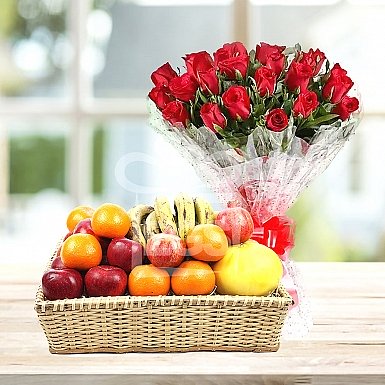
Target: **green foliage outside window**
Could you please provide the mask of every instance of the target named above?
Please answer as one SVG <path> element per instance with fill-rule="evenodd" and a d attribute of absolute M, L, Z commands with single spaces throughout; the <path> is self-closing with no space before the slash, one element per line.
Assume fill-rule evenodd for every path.
<path fill-rule="evenodd" d="M 37 135 L 29 135 L 31 136 L 16 137 L 10 138 L 10 193 L 25 194 L 32 194 L 46 188 L 52 188 L 65 191 L 65 139 L 62 137 L 48 137 Z"/>
<path fill-rule="evenodd" d="M 93 172 L 92 185 L 92 192 L 97 195 L 102 193 L 104 188 L 103 181 L 103 165 L 105 157 L 104 156 L 105 136 L 105 132 L 102 126 L 100 126 L 95 129 L 93 137 L 93 161 L 92 168 Z"/>
<path fill-rule="evenodd" d="M 34 135 L 30 135 L 10 137 L 10 185 L 9 189 L 11 194 L 32 194 L 48 188 L 57 189 L 63 192 L 67 190 L 66 185 L 66 138 L 58 136 L 52 137 L 41 135 Z M 100 126 L 94 133 L 92 146 L 93 150 L 92 171 L 92 192 L 95 194 L 101 194 L 103 190 L 103 153 L 105 139 L 103 130 Z"/>

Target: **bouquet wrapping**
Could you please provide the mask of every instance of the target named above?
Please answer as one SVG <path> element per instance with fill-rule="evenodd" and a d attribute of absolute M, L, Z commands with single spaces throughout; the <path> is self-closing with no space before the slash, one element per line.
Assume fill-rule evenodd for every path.
<path fill-rule="evenodd" d="M 300 46 L 284 47 L 262 43 L 248 53 L 242 43 L 235 42 L 218 49 L 212 57 L 206 51 L 185 55 L 186 70 L 185 74 L 177 74 L 167 62 L 151 75 L 155 86 L 149 94 L 150 124 L 192 164 L 197 174 L 211 189 L 225 206 L 240 206 L 248 210 L 253 218 L 255 230 L 252 238 L 274 250 L 281 258 L 284 268 L 282 282 L 293 298 L 294 304 L 289 313 L 283 332 L 286 337 L 296 337 L 305 335 L 312 324 L 309 303 L 302 288 L 300 275 L 289 255 L 294 243 L 294 221 L 284 214 L 310 182 L 324 171 L 354 132 L 359 121 L 360 106 L 358 98 L 347 94 L 354 92 L 353 83 L 338 63 L 331 67 L 324 53 L 317 49 L 303 52 Z"/>

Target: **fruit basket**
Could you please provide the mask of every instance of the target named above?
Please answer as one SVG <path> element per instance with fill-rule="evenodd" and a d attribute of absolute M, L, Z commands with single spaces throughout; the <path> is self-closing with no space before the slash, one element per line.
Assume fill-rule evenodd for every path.
<path fill-rule="evenodd" d="M 39 321 L 46 336 L 51 353 L 142 352 L 180 352 L 204 350 L 265 352 L 278 350 L 282 328 L 292 299 L 279 283 L 283 272 L 281 260 L 271 249 L 250 239 L 253 229 L 252 218 L 246 210 L 238 208 L 227 208 L 216 213 L 208 202 L 199 197 L 194 198 L 184 193 L 175 197 L 175 215 L 166 197 L 156 197 L 154 207 L 138 204 L 126 211 L 123 207 L 106 202 L 94 210 L 80 206 L 70 212 L 67 219 L 68 234 L 59 242 L 43 274 L 41 284 L 36 295 L 35 308 Z M 127 222 L 106 221 L 98 228 L 100 214 L 107 212 L 126 218 Z M 75 218 L 72 225 L 73 213 L 89 216 L 84 219 Z M 245 222 L 239 221 L 243 215 Z M 126 223 L 121 231 L 121 223 Z"/>
<path fill-rule="evenodd" d="M 107 352 L 114 353 L 137 352 L 176 352 L 199 351 L 235 351 L 268 352 L 278 351 L 281 331 L 288 309 L 293 300 L 281 285 L 270 296 L 240 296 L 220 295 L 180 296 L 172 295 L 152 297 L 143 297 L 127 296 L 82 298 L 47 301 L 40 286 L 36 293 L 35 309 L 47 339 L 50 353 L 88 353 Z M 47 267 L 48 270 L 56 252 Z"/>

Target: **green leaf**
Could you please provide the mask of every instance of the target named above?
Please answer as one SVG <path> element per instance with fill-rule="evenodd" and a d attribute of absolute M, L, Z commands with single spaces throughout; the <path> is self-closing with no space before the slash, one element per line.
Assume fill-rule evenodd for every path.
<path fill-rule="evenodd" d="M 202 100 L 203 104 L 207 103 L 208 99 L 202 92 L 198 87 L 197 93 L 198 99 L 199 102 L 199 99 Z M 197 102 L 197 97 L 196 100 Z"/>
<path fill-rule="evenodd" d="M 250 60 L 250 62 L 254 62 L 255 60 L 255 55 L 256 53 L 254 49 L 252 50 L 251 50 L 249 54 Z"/>
<path fill-rule="evenodd" d="M 238 81 L 242 83 L 243 83 L 244 80 L 242 75 L 240 71 L 236 69 L 235 72 L 237 82 Z"/>
<path fill-rule="evenodd" d="M 252 112 L 255 117 L 259 117 L 260 115 L 264 114 L 264 108 L 263 104 L 256 104 L 254 108 L 253 112 Z"/>
<path fill-rule="evenodd" d="M 315 112 L 316 115 L 318 115 L 318 114 L 322 116 L 328 115 L 330 111 L 327 111 L 325 107 L 326 106 L 321 104 L 317 109 Z"/>
<path fill-rule="evenodd" d="M 190 107 L 190 115 L 192 123 L 196 124 L 194 123 L 196 123 L 195 114 L 195 110 L 194 105 L 191 104 Z"/>
<path fill-rule="evenodd" d="M 223 138 L 227 137 L 227 135 L 225 131 L 219 126 L 218 127 L 215 123 L 214 126 L 214 127 L 219 134 L 223 137 L 225 137 Z"/>
<path fill-rule="evenodd" d="M 248 76 L 248 82 L 253 89 L 254 90 L 256 86 L 256 82 L 254 78 L 252 76 Z"/>
<path fill-rule="evenodd" d="M 293 105 L 293 103 L 291 99 L 287 99 L 289 100 L 285 100 L 282 107 L 288 116 L 289 115 L 290 115 Z"/>
<path fill-rule="evenodd" d="M 220 126 L 214 123 L 213 126 L 214 126 L 214 130 L 220 134 L 221 134 L 220 130 L 221 131 L 223 132 Z"/>
<path fill-rule="evenodd" d="M 229 80 L 225 80 L 224 82 L 223 80 L 223 91 L 225 91 L 229 88 L 234 84 L 234 82 Z"/>
<path fill-rule="evenodd" d="M 303 126 L 303 128 L 307 128 L 317 126 L 322 123 L 329 121 L 339 116 L 337 115 L 339 114 L 327 114 L 329 115 L 324 115 L 316 119 L 306 122 Z"/>
<path fill-rule="evenodd" d="M 328 59 L 327 58 L 325 65 L 325 73 L 328 73 L 330 68 L 330 63 Z"/>

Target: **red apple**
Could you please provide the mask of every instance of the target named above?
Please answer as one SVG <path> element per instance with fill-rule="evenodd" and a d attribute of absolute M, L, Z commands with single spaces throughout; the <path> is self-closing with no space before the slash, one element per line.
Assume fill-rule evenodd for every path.
<path fill-rule="evenodd" d="M 107 260 L 109 265 L 116 266 L 122 268 L 128 275 L 134 267 L 142 264 L 144 252 L 143 247 L 141 244 L 135 241 L 123 237 L 121 238 L 114 238 L 110 243 L 107 250 Z"/>
<path fill-rule="evenodd" d="M 97 237 L 102 248 L 102 260 L 100 264 L 101 265 L 108 265 L 107 254 L 108 247 L 111 241 L 111 239 L 109 238 L 101 237 Z"/>
<path fill-rule="evenodd" d="M 53 260 L 51 264 L 51 269 L 65 269 L 66 267 L 63 263 L 60 256 L 56 256 Z"/>
<path fill-rule="evenodd" d="M 185 244 L 179 236 L 172 234 L 159 233 L 152 236 L 148 241 L 146 247 L 146 253 L 148 258 L 153 265 L 157 267 L 176 267 L 180 265 L 184 259 L 186 253 Z"/>
<path fill-rule="evenodd" d="M 125 271 L 119 267 L 106 265 L 100 265 L 90 268 L 85 276 L 85 285 L 87 294 L 91 297 L 102 296 L 115 296 L 124 295 L 127 287 L 127 275 Z"/>
<path fill-rule="evenodd" d="M 101 259 L 100 265 L 109 265 L 106 254 L 103 254 L 102 257 L 102 261 Z"/>
<path fill-rule="evenodd" d="M 254 229 L 254 226 L 252 218 L 250 214 L 246 209 L 239 207 L 230 207 L 232 208 L 227 208 L 218 213 L 215 222 L 215 224 L 222 228 L 231 244 L 234 245 L 243 243 L 250 239 Z"/>
<path fill-rule="evenodd" d="M 95 234 L 91 226 L 91 218 L 87 218 L 82 220 L 74 227 L 73 234 L 79 233 L 90 234 L 94 236 L 99 239 Z"/>
<path fill-rule="evenodd" d="M 42 289 L 45 296 L 48 300 L 52 300 L 63 299 L 67 298 L 70 299 L 81 297 L 83 293 L 83 279 L 81 275 L 77 270 L 64 268 L 66 269 L 51 269 L 44 273 L 42 279 Z"/>
<path fill-rule="evenodd" d="M 103 256 L 106 256 L 107 254 L 108 247 L 111 241 L 111 238 L 101 237 L 97 237 L 102 248 L 102 252 Z"/>

